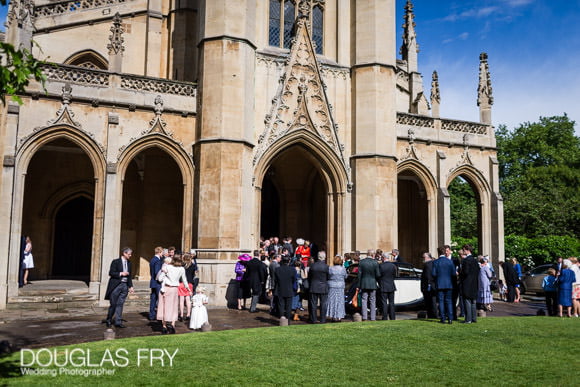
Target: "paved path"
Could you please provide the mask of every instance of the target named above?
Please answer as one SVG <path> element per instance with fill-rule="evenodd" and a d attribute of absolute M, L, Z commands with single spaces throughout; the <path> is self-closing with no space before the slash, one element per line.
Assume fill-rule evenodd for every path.
<path fill-rule="evenodd" d="M 14 349 L 47 347 L 102 340 L 104 335 L 105 327 L 101 322 L 106 313 L 105 307 L 82 311 L 88 315 L 81 315 L 78 311 L 70 310 L 67 316 L 61 316 L 66 311 L 61 311 L 61 315 L 57 318 L 46 318 L 45 314 L 40 318 L 32 312 L 24 318 L 15 311 L 4 311 L 0 321 L 0 341 L 8 340 Z M 245 310 L 241 311 L 222 308 L 209 308 L 209 318 L 213 330 L 225 330 L 264 327 L 274 326 L 278 325 L 278 319 L 272 317 L 266 311 L 268 306 L 262 305 L 259 313 L 252 314 Z M 142 336 L 161 335 L 161 326 L 159 322 L 148 322 L 146 312 L 126 311 L 124 318 L 128 327 L 124 329 L 115 328 L 117 338 L 122 338 Z M 535 316 L 538 309 L 542 309 L 544 305 L 541 299 L 533 299 L 517 304 L 510 304 L 499 301 L 494 302 L 494 312 L 488 313 L 488 317 L 507 316 Z M 397 311 L 397 319 L 413 319 L 417 317 L 417 310 Z M 178 334 L 200 334 L 189 330 L 185 323 L 176 322 L 176 330 Z M 301 321 L 296 322 L 292 321 L 291 324 L 306 324 L 307 312 L 302 312 Z M 352 321 L 352 317 L 348 315 L 342 324 Z"/>

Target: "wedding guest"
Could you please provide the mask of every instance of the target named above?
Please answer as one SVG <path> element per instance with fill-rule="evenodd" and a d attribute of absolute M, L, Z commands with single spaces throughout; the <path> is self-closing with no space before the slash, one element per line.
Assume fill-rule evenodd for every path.
<path fill-rule="evenodd" d="M 175 332 L 175 322 L 178 317 L 178 290 L 180 279 L 183 283 L 185 288 L 189 291 L 189 285 L 186 276 L 182 258 L 179 254 L 175 254 L 173 257 L 172 263 L 160 271 L 161 276 L 161 280 L 164 284 L 164 290 L 160 296 L 158 306 L 157 317 L 162 323 L 162 333 L 165 334 L 169 333 L 174 334 Z"/>
<path fill-rule="evenodd" d="M 30 269 L 34 268 L 34 263 L 32 253 L 32 244 L 30 236 L 26 236 L 26 244 L 24 250 L 24 258 L 23 265 L 24 269 L 23 284 L 26 285 L 28 284 L 28 280 L 29 270 Z"/>
<path fill-rule="evenodd" d="M 336 255 L 333 260 L 333 266 L 329 267 L 328 287 L 329 289 L 327 302 L 326 315 L 332 321 L 339 321 L 345 317 L 345 302 L 344 298 L 345 282 L 347 275 L 346 269 L 344 268 L 342 259 L 340 255 Z"/>

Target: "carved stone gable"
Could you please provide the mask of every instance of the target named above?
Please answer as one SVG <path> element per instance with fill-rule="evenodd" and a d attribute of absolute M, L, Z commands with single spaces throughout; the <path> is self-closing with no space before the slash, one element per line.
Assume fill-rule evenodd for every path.
<path fill-rule="evenodd" d="M 275 97 L 273 98 L 270 112 L 265 119 L 265 130 L 259 137 L 254 158 L 254 165 L 258 162 L 270 146 L 291 132 L 299 130 L 311 131 L 329 146 L 341 161 L 349 177 L 350 169 L 344 155 L 344 145 L 340 143 L 337 132 L 338 128 L 334 121 L 332 114 L 332 108 L 328 101 L 319 63 L 317 61 L 314 48 L 308 30 L 307 19 L 302 17 L 297 22 L 297 30 L 284 73 L 280 80 L 280 86 Z"/>

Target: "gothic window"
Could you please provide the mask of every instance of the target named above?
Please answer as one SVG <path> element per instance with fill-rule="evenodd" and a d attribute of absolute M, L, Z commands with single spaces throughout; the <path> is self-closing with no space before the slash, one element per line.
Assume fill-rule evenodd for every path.
<path fill-rule="evenodd" d="M 106 70 L 108 69 L 108 61 L 101 55 L 95 51 L 90 49 L 88 50 L 81 51 L 72 55 L 64 61 L 64 64 L 72 65 L 86 68 Z"/>
<path fill-rule="evenodd" d="M 295 21 L 299 11 L 297 6 L 298 0 L 270 0 L 269 7 L 269 45 L 284 48 L 290 48 L 291 42 L 295 34 Z M 325 0 L 312 0 L 311 3 L 310 21 L 312 38 L 316 45 L 316 53 L 323 54 L 323 34 L 324 12 L 323 5 Z"/>
<path fill-rule="evenodd" d="M 320 5 L 316 5 L 313 9 L 312 14 L 312 38 L 316 45 L 316 54 L 323 54 L 323 10 Z"/>

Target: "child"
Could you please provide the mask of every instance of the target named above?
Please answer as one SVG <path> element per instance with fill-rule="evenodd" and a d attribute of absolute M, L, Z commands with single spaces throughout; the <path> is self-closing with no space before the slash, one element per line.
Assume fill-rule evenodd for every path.
<path fill-rule="evenodd" d="M 546 308 L 549 316 L 556 316 L 557 312 L 557 306 L 558 304 L 557 299 L 557 295 L 558 287 L 556 284 L 556 273 L 555 269 L 551 268 L 547 270 L 547 276 L 543 280 L 542 287 L 545 293 L 545 298 Z"/>
<path fill-rule="evenodd" d="M 499 279 L 498 284 L 500 300 L 502 301 L 506 301 L 507 299 L 507 286 L 502 282 L 504 281 L 500 280 Z"/>
<path fill-rule="evenodd" d="M 164 257 L 164 262 L 161 269 L 158 274 L 156 280 L 161 283 L 160 293 L 163 294 L 165 293 L 165 280 L 166 276 L 165 275 L 167 272 L 167 266 L 171 264 L 173 258 L 169 257 Z"/>
<path fill-rule="evenodd" d="M 204 323 L 208 323 L 208 314 L 205 305 L 208 304 L 208 297 L 205 293 L 206 289 L 202 287 L 198 287 L 196 290 L 196 294 L 192 297 L 192 305 L 191 318 L 189 328 L 192 329 L 200 329 Z"/>

